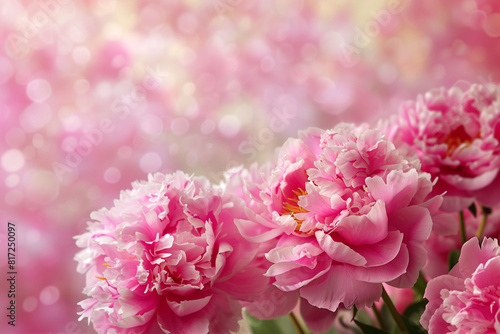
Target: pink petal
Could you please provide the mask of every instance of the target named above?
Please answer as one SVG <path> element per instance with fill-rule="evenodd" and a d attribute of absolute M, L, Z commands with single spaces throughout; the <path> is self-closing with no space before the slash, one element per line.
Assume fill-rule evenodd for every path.
<path fill-rule="evenodd" d="M 416 206 L 411 206 L 396 211 L 389 216 L 389 222 L 391 229 L 398 230 L 403 233 L 405 237 L 404 240 L 412 240 L 418 242 L 424 242 L 429 238 L 432 227 L 432 220 L 429 212 L 427 208 Z"/>
<path fill-rule="evenodd" d="M 366 264 L 366 259 L 361 255 L 348 246 L 343 243 L 334 241 L 330 236 L 326 234 L 322 231 L 317 231 L 315 235 L 320 246 L 330 257 L 333 260 L 341 263 L 345 263 L 357 266 L 362 266 Z"/>
<path fill-rule="evenodd" d="M 320 308 L 313 306 L 305 299 L 301 297 L 300 304 L 300 313 L 306 324 L 309 330 L 310 330 L 314 333 L 323 333 L 327 331 L 332 328 L 334 321 L 336 317 L 336 313 L 330 311 L 326 309 Z"/>
<path fill-rule="evenodd" d="M 494 328 L 496 332 L 496 333 L 500 333 L 500 309 L 499 309 L 494 318 Z"/>
<path fill-rule="evenodd" d="M 303 168 L 309 168 L 313 167 L 312 163 L 315 159 L 315 156 L 311 150 L 302 140 L 294 138 L 289 138 L 283 145 L 280 150 L 278 154 L 278 161 L 286 160 L 290 160 L 293 162 L 295 162 L 297 158 L 303 159 L 307 165 Z"/>
<path fill-rule="evenodd" d="M 199 299 L 190 299 L 177 301 L 173 301 L 168 299 L 166 301 L 167 304 L 174 313 L 179 316 L 185 316 L 199 311 L 205 307 L 210 301 L 213 295 L 209 295 Z"/>
<path fill-rule="evenodd" d="M 337 215 L 341 210 L 345 209 L 345 202 L 339 195 L 333 194 L 330 198 L 322 196 L 316 187 L 311 186 L 309 182 L 306 186 L 308 194 L 305 196 L 301 196 L 299 200 L 298 205 L 307 210 L 315 213 L 324 217 Z"/>
<path fill-rule="evenodd" d="M 443 202 L 440 210 L 447 212 L 452 212 L 454 213 L 466 209 L 470 204 L 474 202 L 475 198 L 469 193 L 463 195 L 452 196 L 450 191 L 449 195 L 448 192 L 443 198 Z"/>
<path fill-rule="evenodd" d="M 228 334 L 232 331 L 238 331 L 237 321 L 241 318 L 241 308 L 238 303 L 234 302 L 219 294 L 213 296 L 209 304 L 199 311 L 185 316 L 178 316 L 172 311 L 165 301 L 161 302 L 157 314 L 158 323 L 164 332 L 169 333 L 198 334 L 217 333 Z"/>
<path fill-rule="evenodd" d="M 441 297 L 441 292 L 443 289 L 450 290 L 464 290 L 464 280 L 450 275 L 444 275 L 430 280 L 426 288 L 424 296 L 429 302 L 426 306 L 425 310 L 421 317 L 420 323 L 425 327 L 423 328 L 428 328 L 431 319 L 435 314 L 436 310 L 444 303 Z"/>
<path fill-rule="evenodd" d="M 299 131 L 299 137 L 312 151 L 316 156 L 320 154 L 321 152 L 320 148 L 320 144 L 321 136 L 324 132 L 322 129 L 313 127 L 309 127 L 308 129 Z"/>
<path fill-rule="evenodd" d="M 155 293 L 144 294 L 143 292 L 133 292 L 127 289 L 119 289 L 118 291 L 120 295 L 119 302 L 121 315 L 120 313 L 121 320 L 115 324 L 119 327 L 129 328 L 141 326 L 147 324 L 153 317 L 156 313 L 160 297 Z"/>
<path fill-rule="evenodd" d="M 265 289 L 269 286 L 269 278 L 264 276 L 265 270 L 258 268 L 254 265 L 249 265 L 246 269 L 231 277 L 230 279 L 215 283 L 213 286 L 231 295 L 234 299 L 242 301 L 249 301 L 258 299 L 260 295 L 264 293 Z"/>
<path fill-rule="evenodd" d="M 380 298 L 382 291 L 382 285 L 378 283 L 370 283 L 357 281 L 350 275 L 348 270 L 342 265 L 334 265 L 327 274 L 300 290 L 301 297 L 307 299 L 310 304 L 319 308 L 326 308 L 334 313 L 342 302 L 346 308 L 352 308 L 353 304 L 360 308 L 373 305 L 371 304 Z"/>
<path fill-rule="evenodd" d="M 290 313 L 297 303 L 299 296 L 299 292 L 298 290 L 287 292 L 282 291 L 273 285 L 270 285 L 257 301 L 252 303 L 242 303 L 248 313 L 259 319 L 272 319 L 278 317 L 285 316 Z"/>
<path fill-rule="evenodd" d="M 278 228 L 268 228 L 264 226 L 259 222 L 251 221 L 252 220 L 235 219 L 235 223 L 239 231 L 244 238 L 252 242 L 258 243 L 270 240 L 276 237 L 283 232 Z M 263 220 L 263 218 L 259 218 Z"/>
<path fill-rule="evenodd" d="M 361 255 L 366 260 L 365 267 L 377 266 L 385 264 L 393 260 L 397 256 L 400 251 L 401 247 L 401 243 L 403 239 L 403 234 L 398 231 L 391 231 L 384 240 L 372 245 L 368 245 L 354 246 L 352 248 L 356 253 Z"/>
<path fill-rule="evenodd" d="M 451 325 L 447 322 L 444 320 L 443 316 L 444 312 L 444 308 L 442 306 L 437 309 L 435 313 L 430 320 L 428 326 L 428 329 L 429 333 L 454 333 L 454 329 L 456 329 L 456 327 Z M 424 324 L 424 328 L 427 328 Z"/>
<path fill-rule="evenodd" d="M 292 262 L 281 262 L 274 264 L 269 268 L 265 274 L 265 276 L 271 277 L 284 274 L 290 271 L 298 268 L 302 268 L 315 269 L 317 265 L 316 257 L 303 257 L 303 258 L 296 260 Z"/>
<path fill-rule="evenodd" d="M 381 283 L 393 280 L 405 273 L 409 262 L 409 254 L 406 245 L 402 244 L 399 249 L 400 251 L 394 259 L 388 263 L 380 266 L 372 267 L 362 267 L 346 266 L 346 268 L 354 279 L 364 282 L 377 283 Z"/>
<path fill-rule="evenodd" d="M 469 178 L 463 177 L 457 174 L 440 174 L 440 178 L 444 181 L 453 186 L 457 188 L 462 190 L 473 191 L 481 189 L 487 187 L 496 177 L 498 173 L 498 169 L 494 169 L 483 173 L 478 176 L 473 178 Z"/>
<path fill-rule="evenodd" d="M 367 178 L 365 181 L 369 191 L 375 200 L 381 200 L 385 202 L 387 212 L 390 213 L 398 209 L 408 206 L 408 205 L 416 193 L 418 186 L 418 173 L 414 168 L 405 173 L 399 170 L 392 170 L 387 176 L 387 184 L 380 176 L 375 176 L 371 178 Z"/>
<path fill-rule="evenodd" d="M 498 176 L 486 187 L 475 192 L 474 193 L 478 202 L 482 205 L 488 206 L 492 207 L 500 203 L 500 176 L 496 175 Z"/>
<path fill-rule="evenodd" d="M 306 285 L 310 282 L 317 278 L 322 276 L 329 271 L 331 264 L 331 259 L 324 253 L 317 257 L 316 258 L 316 265 L 312 268 L 304 267 L 304 266 L 293 268 L 286 270 L 283 274 L 279 274 L 275 276 L 276 281 L 274 284 L 279 288 L 284 291 L 290 291 L 298 289 Z"/>
<path fill-rule="evenodd" d="M 477 238 L 473 237 L 466 242 L 462 247 L 461 254 L 459 260 L 459 265 L 454 268 L 450 273 L 459 277 L 466 278 L 472 276 L 479 264 L 485 264 L 489 259 L 498 255 L 498 243 L 495 239 L 485 238 L 481 247 L 479 246 L 479 242 Z"/>
<path fill-rule="evenodd" d="M 433 226 L 432 231 L 440 235 L 446 236 L 451 235 L 457 235 L 458 231 L 457 217 L 453 214 L 443 212 L 432 216 Z"/>
<path fill-rule="evenodd" d="M 474 282 L 479 288 L 486 289 L 491 286 L 496 287 L 500 287 L 500 257 L 496 257 L 487 261 L 483 269 L 477 268 L 472 278 Z"/>
<path fill-rule="evenodd" d="M 366 215 L 358 216 L 352 215 L 345 218 L 340 221 L 335 230 L 348 244 L 355 245 L 372 244 L 381 241 L 386 237 L 388 232 L 387 227 L 388 221 L 383 201 L 378 200 Z"/>
<path fill-rule="evenodd" d="M 467 208 L 474 200 L 474 196 L 470 192 L 462 190 L 452 187 L 444 181 L 438 178 L 436 184 L 433 186 L 431 194 L 436 195 L 444 195 L 442 204 L 440 210 L 447 212 L 454 213 Z"/>
<path fill-rule="evenodd" d="M 298 260 L 304 257 L 314 257 L 324 252 L 317 244 L 315 239 L 311 237 L 307 239 L 293 236 L 287 236 L 281 239 L 277 246 L 265 254 L 266 259 L 273 263 L 285 262 L 289 262 Z M 307 242 L 308 239 L 312 242 Z"/>
<path fill-rule="evenodd" d="M 427 260 L 427 252 L 425 248 L 421 243 L 411 241 L 406 244 L 408 251 L 410 255 L 408 264 L 406 270 L 406 272 L 397 278 L 387 283 L 395 287 L 402 288 L 411 288 L 415 283 L 418 278 L 419 273 L 420 269 L 424 266 Z"/>

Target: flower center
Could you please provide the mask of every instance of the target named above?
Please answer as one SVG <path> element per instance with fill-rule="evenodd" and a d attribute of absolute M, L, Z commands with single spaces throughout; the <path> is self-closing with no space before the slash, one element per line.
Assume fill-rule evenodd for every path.
<path fill-rule="evenodd" d="M 446 143 L 448 147 L 446 152 L 446 156 L 449 157 L 458 147 L 464 143 L 468 146 L 470 145 L 475 138 L 472 138 L 465 130 L 464 126 L 460 125 L 459 127 L 450 132 L 448 136 L 444 141 L 444 143 Z"/>
<path fill-rule="evenodd" d="M 309 211 L 298 205 L 299 197 L 305 195 L 307 195 L 307 191 L 306 191 L 299 187 L 297 190 L 291 190 L 294 196 L 283 201 L 282 210 L 282 215 L 291 215 L 297 223 L 295 230 L 296 232 L 300 232 L 300 228 L 302 224 L 303 220 L 298 219 L 295 214 L 308 212 Z"/>

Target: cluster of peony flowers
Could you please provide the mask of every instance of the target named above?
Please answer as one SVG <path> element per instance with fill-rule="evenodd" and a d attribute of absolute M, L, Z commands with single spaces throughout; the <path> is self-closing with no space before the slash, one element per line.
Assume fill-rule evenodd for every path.
<path fill-rule="evenodd" d="M 89 298 L 81 302 L 81 319 L 87 317 L 99 333 L 228 333 L 237 331 L 243 310 L 257 319 L 271 319 L 294 313 L 297 307 L 306 326 L 315 333 L 323 333 L 336 326 L 339 311 L 354 310 L 353 316 L 372 307 L 373 324 L 355 323 L 366 333 L 374 325 L 389 331 L 380 307 L 386 307 L 400 331 L 413 333 L 425 331 L 405 310 L 397 310 L 387 293 L 404 295 L 404 305 L 421 319 L 421 325 L 432 333 L 500 333 L 500 253 L 497 223 L 485 228 L 488 218 L 498 221 L 500 150 L 500 90 L 498 85 L 472 85 L 466 92 L 455 88 L 432 91 L 402 106 L 400 116 L 394 123 L 372 128 L 367 125 L 341 123 L 328 130 L 310 128 L 287 140 L 272 161 L 261 166 L 239 167 L 227 170 L 222 184 L 213 185 L 204 177 L 189 176 L 181 172 L 150 175 L 147 181 L 133 183 L 131 190 L 124 191 L 111 209 L 103 209 L 92 214 L 87 232 L 77 237 L 77 244 L 84 249 L 76 256 L 79 272 L 86 273 L 87 283 L 84 292 Z M 415 307 L 422 299 L 421 285 L 430 278 L 424 297 L 430 300 L 425 309 Z M 462 250 L 456 266 L 452 255 Z M 488 235 L 480 246 L 481 235 Z"/>
<path fill-rule="evenodd" d="M 116 332 L 125 333 L 155 332 L 180 333 L 227 333 L 238 329 L 237 323 L 241 316 L 241 307 L 237 301 L 253 301 L 262 292 L 267 280 L 258 266 L 252 266 L 257 250 L 239 234 L 232 220 L 244 217 L 243 206 L 236 197 L 223 192 L 220 188 L 211 187 L 207 179 L 200 177 L 191 177 L 181 172 L 168 175 L 159 173 L 149 176 L 148 182 L 135 182 L 131 190 L 122 192 L 120 198 L 110 210 L 103 209 L 90 215 L 93 220 L 87 232 L 77 238 L 77 244 L 85 249 L 76 256 L 79 263 L 78 270 L 87 274 L 87 286 L 84 292 L 90 297 L 79 304 L 83 309 L 81 315 L 92 320 L 95 329 L 100 333 Z"/>

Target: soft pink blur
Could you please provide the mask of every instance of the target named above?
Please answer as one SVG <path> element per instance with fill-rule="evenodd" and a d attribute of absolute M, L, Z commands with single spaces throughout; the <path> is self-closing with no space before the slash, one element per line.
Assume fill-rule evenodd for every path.
<path fill-rule="evenodd" d="M 332 127 L 340 121 L 373 122 L 394 113 L 398 104 L 434 87 L 498 80 L 500 73 L 499 58 L 500 10 L 497 1 L 406 1 L 382 0 L 358 5 L 350 2 L 261 0 L 243 1 L 159 1 L 9 0 L 0 3 L 0 131 L 1 221 L 16 221 L 18 248 L 17 256 L 18 284 L 16 333 L 91 332 L 86 324 L 77 322 L 77 302 L 82 299 L 83 278 L 76 274 L 76 264 L 72 259 L 77 250 L 71 237 L 83 232 L 91 211 L 111 205 L 114 198 L 133 181 L 157 171 L 168 173 L 178 169 L 207 176 L 213 183 L 221 180 L 223 171 L 235 165 L 270 160 L 276 147 L 307 126 Z M 3 248 L 7 228 L 2 228 L 0 234 Z M 6 268 L 6 256 L 0 256 L 1 269 Z M 6 294 L 0 293 L 0 305 L 7 303 Z M 2 333 L 10 330 L 2 320 L 0 327 Z M 1 280 L 0 290 L 5 292 L 6 282 Z"/>

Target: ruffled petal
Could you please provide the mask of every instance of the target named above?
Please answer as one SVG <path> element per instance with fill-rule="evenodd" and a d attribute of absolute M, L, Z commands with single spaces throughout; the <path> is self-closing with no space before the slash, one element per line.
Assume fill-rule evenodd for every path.
<path fill-rule="evenodd" d="M 421 317 L 420 322 L 424 327 L 424 328 L 428 329 L 431 318 L 438 317 L 437 311 L 443 303 L 441 296 L 441 292 L 443 289 L 450 290 L 464 290 L 464 284 L 463 279 L 458 278 L 450 275 L 444 275 L 439 277 L 435 278 L 428 282 L 425 292 L 424 296 L 429 302 L 426 306 L 425 310 Z"/>
<path fill-rule="evenodd" d="M 299 294 L 298 290 L 285 292 L 272 285 L 270 285 L 263 294 L 261 294 L 260 298 L 254 302 L 250 303 L 246 302 L 242 303 L 248 313 L 256 318 L 265 320 L 285 316 L 291 312 L 296 305 L 299 299 Z"/>
<path fill-rule="evenodd" d="M 323 333 L 327 331 L 332 328 L 334 322 L 336 317 L 336 313 L 322 308 L 318 308 L 313 306 L 305 299 L 301 297 L 300 304 L 300 313 L 308 328 L 310 330 L 314 333 Z"/>
<path fill-rule="evenodd" d="M 386 238 L 388 231 L 388 220 L 385 208 L 384 202 L 379 200 L 373 206 L 369 212 L 365 215 L 358 216 L 356 215 L 351 215 L 343 218 L 335 228 L 335 232 L 339 234 L 344 239 L 346 243 L 353 245 L 373 244 Z"/>
<path fill-rule="evenodd" d="M 347 245 L 341 242 L 337 242 L 333 240 L 330 236 L 326 234 L 322 231 L 317 231 L 315 234 L 316 237 L 320 246 L 331 259 L 338 262 L 343 263 L 349 264 L 357 266 L 361 266 L 366 265 L 367 261 L 364 257 Z"/>
<path fill-rule="evenodd" d="M 300 290 L 301 297 L 307 299 L 310 304 L 319 308 L 323 308 L 335 312 L 341 303 L 347 308 L 351 308 L 355 305 L 359 308 L 370 306 L 381 297 L 382 289 L 382 285 L 378 283 L 370 283 L 358 281 L 351 276 L 348 269 L 341 265 L 334 265 L 328 273 L 316 281 Z"/>
<path fill-rule="evenodd" d="M 384 265 L 369 267 L 363 267 L 345 266 L 345 267 L 353 278 L 359 281 L 375 283 L 381 283 L 393 280 L 405 273 L 409 262 L 409 255 L 407 247 L 403 244 L 401 247 L 399 252 L 393 260 Z"/>
<path fill-rule="evenodd" d="M 374 200 L 380 200 L 384 201 L 388 214 L 398 209 L 408 206 L 408 205 L 416 194 L 418 187 L 418 173 L 414 168 L 405 173 L 400 170 L 392 170 L 387 176 L 387 181 L 385 182 L 381 177 L 377 176 L 366 179 L 366 184 L 370 193 L 373 195 Z"/>

